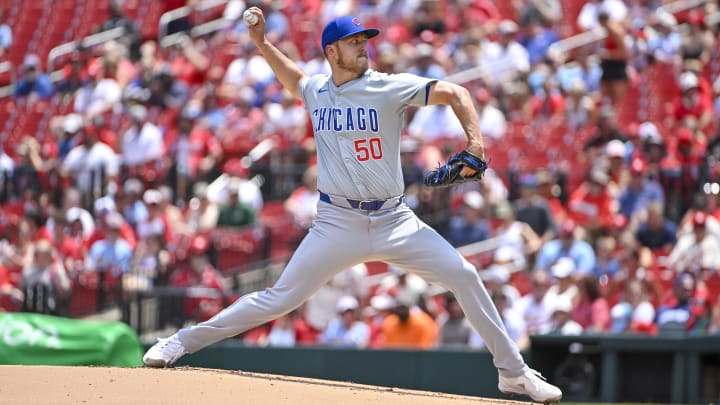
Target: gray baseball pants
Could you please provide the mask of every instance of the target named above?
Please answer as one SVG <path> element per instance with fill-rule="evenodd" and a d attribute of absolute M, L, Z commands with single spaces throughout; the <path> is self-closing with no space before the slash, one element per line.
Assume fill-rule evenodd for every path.
<path fill-rule="evenodd" d="M 501 319 L 474 266 L 465 259 L 436 231 L 421 221 L 407 205 L 403 204 L 393 208 L 368 213 L 364 211 L 335 206 L 320 200 L 317 216 L 309 232 L 295 252 L 278 280 L 273 287 L 245 295 L 207 321 L 178 331 L 177 336 L 189 354 L 221 340 L 228 338 L 275 319 L 298 307 L 335 274 L 356 264 L 371 261 L 383 261 L 419 275 L 428 282 L 440 285 L 454 294 L 473 327 L 478 331 L 492 355 L 495 366 L 504 377 L 515 377 L 521 375 L 527 367 L 516 345 L 508 336 Z"/>

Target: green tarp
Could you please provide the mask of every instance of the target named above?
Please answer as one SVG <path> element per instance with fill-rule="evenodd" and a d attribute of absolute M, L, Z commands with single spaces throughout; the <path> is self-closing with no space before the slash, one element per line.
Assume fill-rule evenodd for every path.
<path fill-rule="evenodd" d="M 19 313 L 0 313 L 0 364 L 49 365 L 100 365 L 126 367 L 141 366 L 142 347 L 137 334 L 126 324 L 119 322 L 77 320 L 37 314 Z"/>

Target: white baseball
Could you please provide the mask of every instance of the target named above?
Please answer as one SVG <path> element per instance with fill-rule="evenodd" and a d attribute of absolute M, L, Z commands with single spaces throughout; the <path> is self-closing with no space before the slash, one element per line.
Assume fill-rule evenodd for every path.
<path fill-rule="evenodd" d="M 253 14 L 250 10 L 246 10 L 243 14 L 243 18 L 247 26 L 253 26 L 258 23 L 258 19 L 257 15 Z"/>

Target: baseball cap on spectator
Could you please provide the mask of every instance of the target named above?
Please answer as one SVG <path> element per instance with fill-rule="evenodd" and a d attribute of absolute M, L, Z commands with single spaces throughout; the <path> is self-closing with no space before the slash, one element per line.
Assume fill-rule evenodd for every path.
<path fill-rule="evenodd" d="M 695 73 L 689 72 L 685 72 L 680 75 L 679 80 L 679 84 L 682 91 L 685 91 L 699 87 L 699 82 L 698 78 Z"/>
<path fill-rule="evenodd" d="M 475 190 L 472 190 L 465 193 L 463 197 L 463 201 L 465 205 L 473 209 L 479 210 L 483 208 L 485 203 L 484 198 L 481 193 Z"/>
<path fill-rule="evenodd" d="M 356 298 L 352 296 L 342 296 L 338 301 L 336 305 L 336 311 L 338 314 L 342 314 L 348 311 L 353 311 L 359 308 L 359 304 Z"/>
<path fill-rule="evenodd" d="M 375 28 L 365 28 L 359 18 L 352 16 L 344 16 L 335 19 L 326 24 L 322 32 L 321 41 L 323 51 L 326 47 L 326 46 L 353 35 L 360 33 L 365 33 L 369 39 L 378 35 L 381 32 Z"/>
<path fill-rule="evenodd" d="M 76 113 L 66 115 L 63 121 L 63 131 L 67 133 L 73 134 L 78 132 L 83 126 L 83 120 L 81 115 Z"/>
<path fill-rule="evenodd" d="M 554 277 L 559 279 L 569 277 L 576 269 L 575 261 L 568 257 L 560 257 L 551 267 L 551 273 Z"/>
<path fill-rule="evenodd" d="M 22 65 L 22 71 L 25 71 L 31 69 L 39 69 L 40 65 L 40 59 L 37 55 L 33 54 L 29 54 L 24 57 L 24 59 Z"/>
<path fill-rule="evenodd" d="M 163 198 L 161 192 L 155 189 L 149 189 L 144 192 L 143 197 L 143 201 L 147 204 L 159 204 L 162 202 Z"/>
<path fill-rule="evenodd" d="M 515 22 L 506 19 L 501 21 L 498 25 L 498 33 L 502 35 L 513 35 L 517 33 L 518 31 L 518 26 Z"/>
<path fill-rule="evenodd" d="M 375 296 L 370 299 L 370 303 L 371 307 L 378 311 L 391 310 L 395 305 L 395 300 L 388 295 L 383 294 Z"/>
<path fill-rule="evenodd" d="M 206 236 L 201 235 L 197 235 L 192 239 L 189 250 L 191 254 L 203 254 L 207 252 L 210 246 L 210 242 Z"/>
<path fill-rule="evenodd" d="M 626 148 L 625 144 L 621 141 L 616 139 L 613 139 L 607 143 L 606 148 L 606 154 L 610 157 L 616 157 L 623 158 L 626 153 Z"/>
<path fill-rule="evenodd" d="M 644 122 L 639 125 L 638 130 L 638 134 L 641 140 L 645 140 L 649 137 L 653 136 L 660 137 L 660 134 L 656 126 L 651 122 Z"/>
<path fill-rule="evenodd" d="M 699 227 L 704 228 L 706 224 L 707 219 L 707 215 L 703 212 L 702 211 L 698 211 L 693 214 L 692 218 L 692 222 L 694 227 Z"/>
<path fill-rule="evenodd" d="M 112 211 L 116 211 L 116 205 L 114 199 L 109 196 L 105 196 L 95 200 L 93 206 L 93 210 L 96 215 L 104 215 Z"/>

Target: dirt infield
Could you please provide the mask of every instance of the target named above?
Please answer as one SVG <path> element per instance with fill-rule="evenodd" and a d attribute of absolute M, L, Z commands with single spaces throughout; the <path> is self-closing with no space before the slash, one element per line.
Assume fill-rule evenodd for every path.
<path fill-rule="evenodd" d="M 516 402 L 369 386 L 338 382 L 240 372 L 182 367 L 162 370 L 137 368 L 24 366 L 0 366 L 0 404 L 232 404 L 257 404 L 268 405 L 281 404 L 304 405 L 344 404 L 441 405 L 480 404 L 508 405 Z"/>

